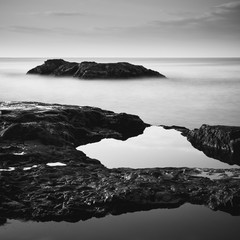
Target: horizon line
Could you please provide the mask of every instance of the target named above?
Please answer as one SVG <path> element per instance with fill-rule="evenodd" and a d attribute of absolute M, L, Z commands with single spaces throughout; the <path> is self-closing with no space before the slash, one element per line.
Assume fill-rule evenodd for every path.
<path fill-rule="evenodd" d="M 219 58 L 226 59 L 232 58 L 231 59 L 237 58 L 236 59 L 240 58 L 240 56 L 208 56 L 186 57 L 178 57 L 180 56 L 174 57 L 169 57 L 163 56 L 159 57 L 153 56 L 142 57 L 132 56 L 125 56 L 127 57 L 119 56 L 114 57 L 112 56 L 100 56 L 102 57 L 96 56 L 61 56 L 63 57 L 55 56 L 45 56 L 47 57 L 41 56 L 18 56 L 15 57 L 11 56 L 2 56 L 4 57 L 0 57 L 0 59 L 7 59 L 5 58 L 12 59 L 25 59 L 29 58 L 36 59 L 41 59 L 45 58 L 50 59 L 54 59 L 73 58 L 77 58 L 75 59 L 84 58 L 93 58 L 97 59 L 106 58 L 112 59 L 116 58 L 123 59 L 121 58 L 134 59 L 215 59 Z"/>

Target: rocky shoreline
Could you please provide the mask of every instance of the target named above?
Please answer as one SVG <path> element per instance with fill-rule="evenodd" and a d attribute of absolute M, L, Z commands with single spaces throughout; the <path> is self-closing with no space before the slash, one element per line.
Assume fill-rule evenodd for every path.
<path fill-rule="evenodd" d="M 212 158 L 217 159 L 230 165 L 234 165 L 235 164 L 240 165 L 240 127 L 236 126 L 231 126 L 215 125 L 211 126 L 204 123 L 199 129 L 190 130 L 184 127 L 178 126 L 161 126 L 167 129 L 174 129 L 181 132 L 183 136 L 185 136 L 190 143 L 191 143 L 193 147 L 203 152 L 207 156 Z"/>
<path fill-rule="evenodd" d="M 69 62 L 62 59 L 50 59 L 46 61 L 41 65 L 36 67 L 28 71 L 27 74 L 51 75 L 54 76 L 69 76 L 78 78 L 83 79 L 125 79 L 149 77 L 162 78 L 167 78 L 163 75 L 158 72 L 144 67 L 140 65 L 131 64 L 127 62 L 109 63 L 103 63 L 89 62 L 85 61 L 80 63 L 74 62 Z"/>
<path fill-rule="evenodd" d="M 44 221 L 68 221 L 72 222 L 88 219 L 92 217 L 102 217 L 108 214 L 114 214 L 159 208 L 176 208 L 185 203 L 204 205 L 214 210 L 219 210 L 227 212 L 233 215 L 240 215 L 240 169 L 223 170 L 188 168 L 160 168 L 132 169 L 126 168 L 108 169 L 97 160 L 88 158 L 83 152 L 76 150 L 77 146 L 88 143 L 99 141 L 104 138 L 114 138 L 122 140 L 141 134 L 148 125 L 137 116 L 123 113 L 118 114 L 97 108 L 30 102 L 1 102 L 0 107 L 0 182 L 0 207 L 1 223 L 5 223 L 7 219 L 14 219 Z M 206 138 L 213 143 L 207 147 L 215 148 L 217 152 L 224 152 L 226 147 L 219 148 L 215 143 L 221 140 L 212 140 L 226 135 L 230 131 L 234 139 L 225 137 L 224 146 L 228 144 L 235 146 L 230 152 L 239 160 L 239 127 L 219 127 L 208 135 L 202 134 L 203 130 L 191 130 L 179 128 L 190 141 L 196 142 L 197 136 L 202 139 Z M 204 175 L 217 175 L 222 177 L 211 178 Z M 210 132 L 211 126 L 206 127 Z"/>

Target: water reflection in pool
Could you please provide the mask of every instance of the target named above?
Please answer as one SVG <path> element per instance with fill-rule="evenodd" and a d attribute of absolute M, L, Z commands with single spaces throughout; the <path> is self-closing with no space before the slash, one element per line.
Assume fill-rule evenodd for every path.
<path fill-rule="evenodd" d="M 14 220 L 5 225 L 0 228 L 0 239 L 9 240 L 15 239 L 22 240 L 63 240 L 67 239 L 76 240 L 80 239 L 89 240 L 101 239 L 110 240 L 130 239 L 133 240 L 147 240 L 145 239 L 157 240 L 161 239 L 168 240 L 178 239 L 179 240 L 188 240 L 216 239 L 220 240 L 231 239 L 239 239 L 240 235 L 239 230 L 239 221 L 240 217 L 233 217 L 223 212 L 215 212 L 203 206 L 197 206 L 186 204 L 177 209 L 160 209 L 143 212 L 130 213 L 117 216 L 109 216 L 99 219 L 93 218 L 83 222 L 72 223 L 60 222 L 61 223 L 53 222 L 40 223 L 34 222 L 22 222 Z"/>
<path fill-rule="evenodd" d="M 177 130 L 166 130 L 161 127 L 153 126 L 152 127 L 146 128 L 143 134 L 125 141 L 121 141 L 113 139 L 104 139 L 97 143 L 93 143 L 78 147 L 78 149 L 84 152 L 88 156 L 100 160 L 103 164 L 109 168 L 126 167 L 138 168 L 157 167 L 193 167 L 216 168 L 236 168 L 236 165 L 231 166 L 214 159 L 208 157 L 201 152 L 194 148 L 192 146 Z"/>

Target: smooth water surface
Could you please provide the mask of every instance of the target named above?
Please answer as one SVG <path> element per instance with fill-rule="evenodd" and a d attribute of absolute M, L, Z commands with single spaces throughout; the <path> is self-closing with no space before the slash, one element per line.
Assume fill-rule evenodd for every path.
<path fill-rule="evenodd" d="M 146 128 L 143 134 L 136 137 L 130 138 L 125 141 L 123 141 L 112 139 L 104 139 L 99 142 L 81 146 L 77 148 L 85 153 L 88 157 L 100 160 L 102 164 L 109 168 L 127 167 L 136 168 L 159 167 L 189 167 L 212 168 L 238 168 L 237 164 L 232 166 L 215 159 L 207 157 L 204 153 L 192 147 L 191 143 L 177 131 L 173 129 L 171 130 L 166 130 L 161 127 L 153 126 L 152 127 Z"/>
<path fill-rule="evenodd" d="M 9 222 L 0 228 L 0 239 L 7 240 L 11 240 L 15 239 L 22 240 L 67 240 L 65 239 L 77 240 L 81 239 L 88 240 L 104 239 L 105 240 L 120 240 L 124 239 L 131 240 L 157 240 L 161 239 L 168 240 L 204 240 L 202 239 L 232 240 L 239 239 L 240 235 L 239 228 L 240 217 L 235 217 L 223 212 L 215 212 L 203 206 L 198 206 L 186 204 L 176 209 L 160 209 L 143 212 L 130 213 L 117 216 L 109 216 L 99 219 L 93 218 L 84 222 L 70 223 L 62 222 L 58 223 L 54 222 L 39 223 L 35 222 L 22 222 L 14 220 L 9 220 Z"/>
<path fill-rule="evenodd" d="M 167 76 L 167 79 L 161 79 L 152 78 L 148 79 L 124 80 L 82 80 L 71 78 L 59 78 L 47 76 L 26 75 L 25 73 L 30 69 L 38 65 L 42 64 L 45 59 L 10 59 L 0 58 L 0 101 L 22 100 L 29 101 L 40 101 L 44 102 L 83 105 L 94 106 L 117 112 L 125 112 L 139 115 L 146 122 L 156 125 L 181 125 L 190 128 L 198 127 L 204 123 L 211 124 L 240 125 L 240 59 L 130 59 L 79 59 L 65 59 L 80 62 L 84 60 L 94 60 L 100 62 L 109 62 L 126 61 L 144 66 L 158 71 Z"/>

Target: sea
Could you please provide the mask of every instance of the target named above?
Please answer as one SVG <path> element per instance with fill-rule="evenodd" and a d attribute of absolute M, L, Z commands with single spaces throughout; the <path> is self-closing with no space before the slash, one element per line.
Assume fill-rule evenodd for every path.
<path fill-rule="evenodd" d="M 105 139 L 98 143 L 78 147 L 90 157 L 99 159 L 103 164 L 110 168 L 121 167 L 143 168 L 148 167 L 189 167 L 234 168 L 239 166 L 224 163 L 206 156 L 201 152 L 193 148 L 189 142 L 175 130 L 165 130 L 158 125 L 177 125 L 186 127 L 190 129 L 198 128 L 203 124 L 240 126 L 240 58 L 63 58 L 69 61 L 121 62 L 125 61 L 147 67 L 164 74 L 167 78 L 153 78 L 126 80 L 84 80 L 68 77 L 25 75 L 28 70 L 43 63 L 48 58 L 0 58 L 0 101 L 33 101 L 98 107 L 119 113 L 124 112 L 138 115 L 143 121 L 152 125 L 141 135 L 123 142 L 112 139 Z M 211 237 L 213 239 L 235 239 L 240 236 L 238 229 L 240 217 L 221 212 L 215 212 L 203 206 L 185 204 L 179 208 L 173 209 L 161 209 L 125 214 L 118 216 L 108 216 L 75 223 L 59 222 L 48 222 L 44 223 L 34 222 L 25 222 L 9 219 L 7 223 L 0 227 L 0 239 L 48 240 L 63 239 L 139 239 L 185 239 L 198 240 Z"/>
<path fill-rule="evenodd" d="M 127 61 L 134 64 L 139 64 L 157 71 L 165 75 L 166 79 L 153 78 L 149 79 L 125 80 L 82 80 L 71 78 L 59 78 L 43 76 L 26 75 L 26 72 L 37 65 L 41 65 L 46 59 L 16 58 L 0 58 L 0 101 L 37 101 L 53 103 L 70 104 L 74 104 L 84 106 L 94 106 L 118 112 L 124 112 L 138 115 L 146 122 L 155 125 L 181 125 L 190 128 L 200 127 L 202 123 L 213 124 L 240 125 L 240 58 L 200 59 L 187 59 L 129 58 L 122 59 L 114 58 L 107 59 L 107 58 L 94 59 L 82 58 L 65 58 L 65 60 L 80 62 L 83 61 L 114 62 Z"/>

